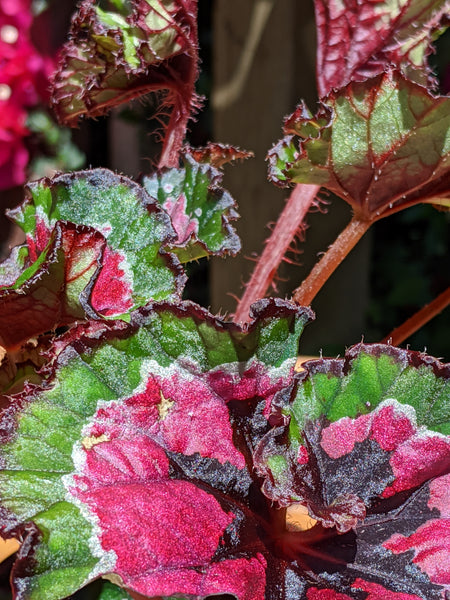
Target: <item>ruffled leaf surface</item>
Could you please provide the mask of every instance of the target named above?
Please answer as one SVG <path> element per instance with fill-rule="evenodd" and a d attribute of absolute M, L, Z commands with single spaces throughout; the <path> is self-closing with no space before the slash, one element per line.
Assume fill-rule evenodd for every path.
<path fill-rule="evenodd" d="M 384 72 L 387 67 L 395 66 L 400 69 L 411 79 L 424 85 L 435 83 L 426 60 L 432 51 L 432 38 L 436 31 L 444 25 L 450 13 L 450 5 L 448 0 L 435 0 L 427 1 L 417 0 L 389 2 L 385 0 L 373 0 L 369 2 L 358 2 L 354 0 L 315 0 L 315 7 L 318 39 L 317 60 L 318 88 L 320 97 L 324 97 L 334 89 L 342 88 L 354 81 L 360 82 Z"/>
<path fill-rule="evenodd" d="M 156 199 L 164 210 L 170 215 L 177 237 L 170 249 L 183 262 L 211 255 L 235 255 L 240 249 L 240 240 L 229 223 L 237 218 L 236 205 L 230 194 L 221 187 L 222 173 L 206 160 L 218 164 L 222 158 L 222 163 L 231 159 L 226 147 L 221 155 L 219 151 L 220 146 L 216 144 L 207 151 L 189 151 L 184 154 L 181 168 L 167 168 L 143 179 L 143 185 L 151 197 Z"/>
<path fill-rule="evenodd" d="M 168 162 L 173 165 L 184 138 L 186 123 L 197 102 L 194 86 L 198 71 L 197 41 L 196 0 L 114 0 L 100 3 L 84 0 L 73 18 L 69 38 L 60 55 L 58 68 L 53 80 L 52 102 L 57 115 L 63 123 L 74 126 L 81 115 L 93 117 L 105 114 L 114 106 L 150 92 L 166 90 L 161 109 L 171 105 L 171 114 L 166 133 L 166 147 L 177 146 Z"/>
<path fill-rule="evenodd" d="M 127 178 L 103 169 L 96 169 L 44 179 L 28 184 L 26 201 L 8 214 L 25 232 L 28 244 L 14 249 L 9 258 L 0 265 L 0 303 L 2 307 L 0 343 L 9 348 L 17 345 L 34 335 L 87 318 L 118 317 L 129 319 L 129 313 L 152 300 L 175 299 L 180 297 L 186 278 L 180 263 L 209 255 L 235 254 L 240 248 L 239 239 L 230 223 L 237 215 L 233 198 L 220 186 L 222 173 L 207 162 L 198 162 L 186 151 L 183 168 L 164 168 L 144 180 L 145 189 Z"/>
<path fill-rule="evenodd" d="M 442 599 L 450 587 L 448 532 L 449 522 L 448 486 L 450 482 L 450 439 L 448 435 L 450 428 L 450 367 L 421 354 L 379 345 L 361 346 L 352 349 L 343 360 L 322 360 L 306 363 L 306 372 L 273 402 L 275 409 L 270 419 L 277 425 L 262 440 L 255 454 L 255 467 L 265 479 L 263 491 L 271 499 L 290 511 L 298 505 L 307 506 L 310 515 L 319 523 L 309 532 L 318 531 L 318 541 L 307 560 L 309 565 L 315 556 L 327 568 L 320 575 L 320 584 L 307 592 L 306 599 L 389 598 L 393 600 Z M 298 533 L 298 544 L 302 544 L 302 534 Z"/>
<path fill-rule="evenodd" d="M 2 283 L 9 286 L 0 291 L 1 313 L 1 338 L 5 347 L 17 344 L 34 335 L 74 321 L 97 316 L 126 316 L 129 312 L 153 299 L 178 298 L 184 286 L 185 276 L 178 259 L 172 254 L 165 253 L 162 247 L 176 238 L 168 216 L 140 186 L 128 179 L 103 169 L 95 169 L 41 180 L 29 184 L 27 189 L 28 197 L 22 205 L 8 213 L 27 235 L 27 246 L 14 250 L 12 256 L 3 264 Z"/>
<path fill-rule="evenodd" d="M 25 393 L 12 399 L 9 407 L 3 411 L 0 485 L 2 535 L 24 539 L 13 569 L 13 583 L 17 600 L 60 600 L 99 576 L 114 574 L 114 581 L 145 596 L 203 596 L 227 592 L 241 599 L 263 598 L 266 580 L 271 585 L 264 531 L 272 508 L 259 491 L 260 484 L 252 466 L 251 453 L 270 427 L 266 417 L 274 394 L 290 384 L 294 376 L 298 337 L 311 312 L 278 300 L 266 300 L 254 305 L 254 321 L 244 329 L 216 318 L 194 304 L 154 304 L 133 314 L 132 323 L 95 321 L 72 329 L 55 344 L 53 361 L 46 367 L 49 379 L 43 388 L 29 386 Z"/>
<path fill-rule="evenodd" d="M 33 263 L 21 273 L 12 285 L 0 289 L 0 345 L 9 349 L 14 348 L 37 334 L 52 330 L 57 326 L 71 323 L 93 313 L 87 299 L 96 276 L 100 269 L 102 253 L 105 247 L 105 237 L 93 228 L 57 220 L 51 232 L 48 243 Z"/>
<path fill-rule="evenodd" d="M 450 98 L 433 96 L 423 87 L 405 79 L 399 74 L 392 71 L 362 83 L 355 83 L 332 93 L 323 101 L 315 118 L 302 104 L 287 120 L 285 126 L 286 136 L 269 153 L 271 180 L 278 184 L 305 183 L 321 185 L 340 196 L 351 205 L 357 218 L 370 221 L 418 202 L 430 202 L 447 208 L 450 204 Z"/>

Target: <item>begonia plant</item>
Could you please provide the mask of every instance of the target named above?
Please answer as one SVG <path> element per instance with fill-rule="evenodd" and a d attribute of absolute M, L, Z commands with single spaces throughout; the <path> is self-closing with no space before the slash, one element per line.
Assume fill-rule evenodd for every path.
<path fill-rule="evenodd" d="M 233 227 L 238 207 L 222 185 L 221 165 L 250 153 L 216 143 L 198 149 L 185 144 L 187 122 L 201 103 L 195 92 L 198 58 L 195 0 L 82 0 L 52 80 L 52 105 L 60 121 L 70 125 L 152 91 L 168 115 L 159 164 L 138 182 L 103 168 L 57 174 L 26 184 L 24 203 L 8 213 L 27 237 L 0 266 L 0 343 L 5 353 L 0 371 L 0 534 L 21 543 L 10 572 L 13 600 L 64 600 L 88 585 L 99 600 L 235 598 L 239 600 L 446 600 L 450 593 L 450 365 L 419 351 L 382 344 L 356 344 L 340 358 L 317 358 L 298 367 L 299 337 L 314 315 L 308 305 L 328 276 L 373 222 L 422 201 L 446 209 L 450 202 L 450 99 L 439 95 L 428 62 L 432 40 L 444 28 L 450 13 L 448 0 L 316 0 L 319 107 L 315 116 L 303 103 L 285 120 L 284 138 L 269 151 L 269 178 L 279 185 L 296 185 L 232 320 L 214 314 L 182 296 L 186 282 L 185 265 L 202 257 L 235 255 L 241 246 Z M 290 225 L 297 227 L 321 186 L 341 196 L 353 208 L 353 221 L 290 300 L 265 297 L 269 271 L 273 274 L 288 246 Z"/>

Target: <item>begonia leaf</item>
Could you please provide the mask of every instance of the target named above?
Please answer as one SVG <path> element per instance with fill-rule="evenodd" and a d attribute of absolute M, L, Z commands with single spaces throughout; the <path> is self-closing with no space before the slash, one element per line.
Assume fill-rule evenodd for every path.
<path fill-rule="evenodd" d="M 0 344 L 6 348 L 14 348 L 33 336 L 53 329 L 57 326 L 68 324 L 92 314 L 87 300 L 101 264 L 101 259 L 106 243 L 103 235 L 93 228 L 60 221 L 56 221 L 47 245 L 34 262 L 20 274 L 13 284 L 0 289 Z"/>
<path fill-rule="evenodd" d="M 311 361 L 290 388 L 281 392 L 273 404 L 274 411 L 270 419 L 277 425 L 261 441 L 254 456 L 256 469 L 265 479 L 263 490 L 268 497 L 289 511 L 299 505 L 307 507 L 309 513 L 318 523 L 314 528 L 324 536 L 313 550 L 322 553 L 322 564 L 328 564 L 315 589 L 306 593 L 307 599 L 338 598 L 389 598 L 393 600 L 442 599 L 450 587 L 448 532 L 449 519 L 448 486 L 450 482 L 450 437 L 446 434 L 450 433 L 450 367 L 419 353 L 380 345 L 368 346 L 361 345 L 352 349 L 344 359 Z M 357 589 L 369 594 L 360 596 Z M 316 556 L 311 552 L 308 563 Z"/>
<path fill-rule="evenodd" d="M 432 50 L 432 37 L 444 24 L 449 15 L 450 7 L 448 0 L 411 0 L 407 2 L 389 2 L 385 0 L 373 0 L 369 2 L 358 2 L 354 0 L 315 0 L 315 9 L 318 39 L 317 54 L 317 77 L 319 94 L 322 98 L 335 89 L 343 88 L 352 81 L 362 81 L 384 72 L 387 67 L 395 66 L 400 69 L 411 79 L 423 84 L 433 84 L 434 80 L 427 65 L 427 59 Z"/>
<path fill-rule="evenodd" d="M 315 118 L 302 104 L 287 121 L 285 128 L 286 136 L 269 153 L 271 180 L 278 184 L 305 183 L 322 185 L 348 202 L 352 207 L 357 218 L 370 221 L 418 202 L 430 202 L 447 208 L 450 204 L 450 98 L 432 95 L 423 87 L 407 80 L 393 70 L 363 83 L 353 83 L 342 89 L 331 93 L 323 102 Z"/>
<path fill-rule="evenodd" d="M 80 115 L 97 116 L 105 114 L 111 107 L 147 93 L 162 90 L 168 91 L 163 99 L 163 106 L 173 106 L 166 134 L 167 138 L 179 136 L 182 145 L 187 120 L 197 103 L 194 86 L 198 71 L 197 40 L 197 0 L 112 0 L 99 4 L 91 0 L 84 0 L 73 18 L 69 40 L 63 48 L 53 83 L 53 105 L 59 119 L 66 124 L 75 125 Z"/>
<path fill-rule="evenodd" d="M 236 205 L 230 194 L 221 187 L 222 173 L 211 164 L 198 162 L 187 151 L 182 158 L 183 165 L 179 168 L 167 168 L 143 179 L 143 186 L 152 197 L 158 200 L 163 209 L 170 215 L 177 237 L 170 249 L 184 262 L 210 255 L 235 255 L 240 249 L 240 241 L 229 221 L 237 219 Z"/>
<path fill-rule="evenodd" d="M 78 319 L 98 313 L 104 316 L 116 316 L 125 314 L 153 299 L 177 298 L 181 293 L 185 280 L 184 273 L 176 257 L 163 251 L 162 247 L 174 239 L 175 235 L 168 216 L 148 195 L 142 187 L 125 177 L 117 175 L 105 169 L 96 169 L 38 180 L 27 185 L 28 198 L 23 204 L 8 213 L 27 235 L 29 269 L 36 270 L 43 257 L 56 222 L 62 220 L 85 226 L 98 231 L 97 235 L 108 240 L 100 261 L 100 268 L 83 303 L 84 312 L 80 311 L 76 315 Z M 61 323 L 55 319 L 50 328 Z M 51 310 L 46 316 L 50 320 L 52 316 Z"/>
<path fill-rule="evenodd" d="M 68 332 L 66 340 L 59 340 L 48 384 L 13 399 L 3 418 L 1 493 L 3 533 L 25 538 L 12 574 L 18 599 L 57 600 L 102 574 L 142 597 L 203 597 L 229 593 L 239 600 L 348 600 L 442 600 L 448 585 L 445 532 L 448 521 L 449 441 L 441 432 L 448 420 L 449 367 L 425 355 L 383 346 L 358 346 L 343 360 L 321 360 L 306 364 L 306 374 L 293 375 L 297 337 L 310 312 L 270 299 L 255 306 L 255 320 L 246 331 L 220 321 L 193 304 L 155 304 L 135 313 L 132 323 L 93 322 Z M 285 530 L 282 505 L 290 507 L 303 501 L 319 523 L 307 532 Z M 258 474 L 266 477 L 264 488 L 262 496 Z"/>
<path fill-rule="evenodd" d="M 60 600 L 103 574 L 142 596 L 203 596 L 229 592 L 241 600 L 264 597 L 267 549 L 261 534 L 271 509 L 261 494 L 251 460 L 251 453 L 270 426 L 265 416 L 275 393 L 293 380 L 299 334 L 312 312 L 279 300 L 262 300 L 253 307 L 254 321 L 244 328 L 220 320 L 192 303 L 155 303 L 134 313 L 130 325 L 122 321 L 99 321 L 78 325 L 56 342 L 53 361 L 47 365 L 48 378 L 44 387 L 29 386 L 22 395 L 11 397 L 10 405 L 2 412 L 0 489 L 2 534 L 23 540 L 12 575 L 16 600 Z"/>

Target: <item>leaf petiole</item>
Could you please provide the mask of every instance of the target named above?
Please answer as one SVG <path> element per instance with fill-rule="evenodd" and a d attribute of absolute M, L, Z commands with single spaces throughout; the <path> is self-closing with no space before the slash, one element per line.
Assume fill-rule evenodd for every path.
<path fill-rule="evenodd" d="M 310 305 L 314 298 L 331 275 L 370 227 L 372 221 L 360 219 L 354 216 L 348 225 L 339 235 L 335 241 L 316 264 L 308 276 L 298 288 L 293 293 L 292 300 L 297 303 L 304 306 Z"/>
<path fill-rule="evenodd" d="M 415 314 L 404 322 L 403 324 L 396 328 L 388 335 L 383 339 L 381 343 L 389 343 L 396 346 L 402 343 L 432 319 L 443 311 L 450 303 L 450 287 L 436 297 L 433 301 L 426 305 Z"/>

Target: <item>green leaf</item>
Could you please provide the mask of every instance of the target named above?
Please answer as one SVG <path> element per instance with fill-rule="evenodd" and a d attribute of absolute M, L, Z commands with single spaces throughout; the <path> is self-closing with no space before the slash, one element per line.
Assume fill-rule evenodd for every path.
<path fill-rule="evenodd" d="M 319 184 L 340 196 L 351 205 L 357 218 L 372 221 L 386 214 L 419 202 L 431 202 L 445 206 L 450 194 L 450 98 L 432 95 L 423 87 L 405 79 L 396 72 L 390 71 L 376 78 L 367 80 L 363 83 L 353 83 L 339 90 L 331 92 L 324 100 L 315 120 L 306 115 L 303 105 L 287 120 L 285 130 L 288 135 L 269 152 L 271 180 L 283 185 L 289 182 Z M 328 121 L 323 116 L 327 114 L 332 114 Z"/>
<path fill-rule="evenodd" d="M 9 257 L 0 264 L 0 288 L 10 286 L 14 284 L 27 266 L 27 261 L 29 252 L 27 246 L 23 245 L 24 246 L 17 246 L 12 249 Z"/>
<path fill-rule="evenodd" d="M 143 186 L 152 197 L 156 199 L 164 210 L 170 215 L 177 237 L 170 250 L 176 254 L 182 263 L 210 255 L 235 255 L 240 249 L 240 240 L 228 222 L 237 219 L 236 206 L 230 194 L 221 188 L 222 173 L 211 165 L 197 162 L 189 153 L 185 153 L 182 160 L 183 164 L 181 168 L 171 168 L 163 170 L 143 179 Z"/>
<path fill-rule="evenodd" d="M 35 136 L 45 149 L 45 157 L 41 153 L 32 160 L 30 167 L 32 175 L 31 179 L 37 179 L 43 177 L 47 174 L 53 172 L 60 172 L 77 170 L 83 168 L 85 161 L 85 156 L 71 140 L 71 132 L 67 129 L 58 126 L 48 113 L 41 110 L 36 110 L 29 113 L 27 117 L 27 127 Z"/>

